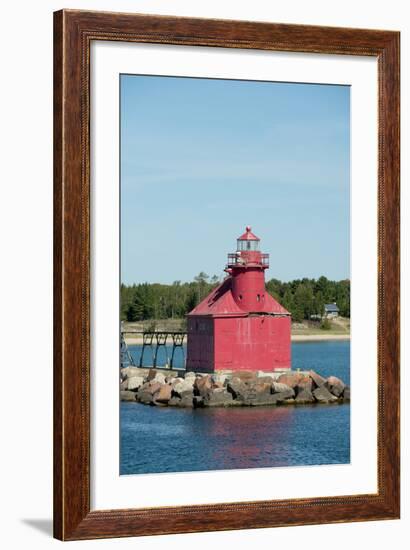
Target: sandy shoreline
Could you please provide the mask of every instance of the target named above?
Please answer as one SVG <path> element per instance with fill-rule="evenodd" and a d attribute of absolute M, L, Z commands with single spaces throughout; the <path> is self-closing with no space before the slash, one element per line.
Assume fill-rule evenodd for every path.
<path fill-rule="evenodd" d="M 311 334 L 309 335 L 291 335 L 291 341 L 294 342 L 325 341 L 346 340 L 350 340 L 350 334 Z M 143 340 L 141 336 L 133 336 L 125 335 L 125 341 L 127 345 L 135 345 L 142 344 Z M 170 344 L 172 343 L 172 339 L 170 337 L 168 343 Z M 184 341 L 186 344 L 186 337 Z"/>
<path fill-rule="evenodd" d="M 301 342 L 304 341 L 321 341 L 344 340 L 350 340 L 350 334 L 313 334 L 311 335 L 291 335 L 291 341 Z"/>

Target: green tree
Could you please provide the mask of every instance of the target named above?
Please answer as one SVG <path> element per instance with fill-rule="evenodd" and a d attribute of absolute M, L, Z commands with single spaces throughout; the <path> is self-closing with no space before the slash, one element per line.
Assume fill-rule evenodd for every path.
<path fill-rule="evenodd" d="M 284 295 L 282 302 L 283 307 L 289 311 L 292 315 L 293 317 L 293 314 L 295 306 L 294 297 L 290 289 L 287 289 Z"/>
<path fill-rule="evenodd" d="M 205 297 L 205 293 L 204 291 L 207 285 L 207 283 L 209 279 L 209 277 L 205 272 L 201 271 L 194 279 L 197 284 L 198 294 L 198 303 L 203 299 L 201 298 Z"/>
<path fill-rule="evenodd" d="M 320 316 L 320 318 L 322 318 L 324 314 L 324 304 L 325 304 L 322 292 L 319 290 L 314 297 L 313 304 L 313 314 Z"/>
<path fill-rule="evenodd" d="M 211 279 L 210 281 L 211 285 L 215 285 L 219 284 L 219 278 L 218 276 L 214 274 Z"/>
<path fill-rule="evenodd" d="M 122 284 L 120 288 L 121 304 L 121 320 L 140 321 L 156 319 L 177 318 L 182 319 L 208 294 L 219 284 L 219 278 L 215 275 L 210 278 L 206 273 L 200 272 L 192 282 L 175 281 L 170 285 L 154 283 L 143 283 L 136 285 L 128 285 Z M 306 278 L 285 282 L 275 279 L 267 280 L 266 287 L 268 292 L 292 314 L 292 318 L 295 322 L 308 319 L 313 315 L 322 315 L 325 303 L 336 302 L 340 310 L 340 314 L 345 317 L 350 317 L 350 280 L 332 281 L 323 276 L 316 280 Z"/>
<path fill-rule="evenodd" d="M 309 319 L 313 312 L 313 293 L 312 289 L 308 283 L 304 282 L 297 287 L 295 294 L 295 312 L 299 319 L 302 314 L 302 319 Z"/>
<path fill-rule="evenodd" d="M 186 301 L 185 308 L 186 313 L 188 313 L 197 306 L 199 302 L 198 300 L 198 296 L 197 291 L 193 290 L 188 293 Z"/>

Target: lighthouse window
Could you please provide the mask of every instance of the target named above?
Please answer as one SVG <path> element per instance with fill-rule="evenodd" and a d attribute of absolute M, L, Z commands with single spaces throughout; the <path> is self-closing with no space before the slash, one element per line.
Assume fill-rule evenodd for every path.
<path fill-rule="evenodd" d="M 259 303 L 260 299 L 260 294 L 257 294 L 257 300 Z"/>
<path fill-rule="evenodd" d="M 259 241 L 255 240 L 238 240 L 237 243 L 237 250 L 240 251 L 255 251 L 259 250 Z"/>
<path fill-rule="evenodd" d="M 243 297 L 242 294 L 239 294 L 239 298 L 241 301 Z"/>

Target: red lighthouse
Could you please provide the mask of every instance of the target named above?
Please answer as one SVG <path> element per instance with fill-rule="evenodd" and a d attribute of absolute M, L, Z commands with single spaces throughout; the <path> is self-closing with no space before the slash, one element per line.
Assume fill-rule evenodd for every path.
<path fill-rule="evenodd" d="M 251 232 L 251 227 L 247 225 L 245 233 L 237 239 L 237 252 L 228 254 L 228 261 L 225 270 L 229 276 L 188 314 L 188 335 L 187 370 L 202 372 L 213 372 L 219 370 L 258 370 L 269 371 L 291 369 L 290 339 L 291 323 L 290 313 L 266 292 L 264 272 L 269 266 L 269 255 L 261 253 L 259 249 L 260 239 Z"/>

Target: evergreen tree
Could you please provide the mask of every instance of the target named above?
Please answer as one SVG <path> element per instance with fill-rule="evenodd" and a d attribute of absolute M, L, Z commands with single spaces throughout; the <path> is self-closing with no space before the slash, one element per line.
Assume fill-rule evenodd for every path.
<path fill-rule="evenodd" d="M 121 319 L 129 321 L 140 321 L 156 319 L 177 318 L 182 319 L 208 294 L 219 284 L 219 279 L 215 274 L 211 279 L 206 273 L 202 272 L 191 282 L 174 281 L 173 285 L 143 283 L 129 286 L 122 284 L 120 288 L 121 296 Z M 312 315 L 323 315 L 325 303 L 337 302 L 342 317 L 350 317 L 350 280 L 332 281 L 323 276 L 316 280 L 307 278 L 284 282 L 274 279 L 267 281 L 266 286 L 268 292 L 292 314 L 292 318 L 294 322 L 310 319 Z"/>

